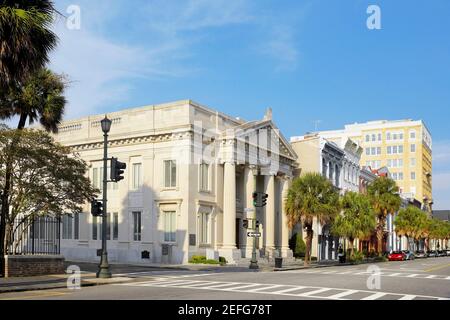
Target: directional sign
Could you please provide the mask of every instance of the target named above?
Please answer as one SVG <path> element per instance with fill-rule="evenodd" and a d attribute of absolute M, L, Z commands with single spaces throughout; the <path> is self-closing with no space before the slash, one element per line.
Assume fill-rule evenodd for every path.
<path fill-rule="evenodd" d="M 256 210 L 253 208 L 244 208 L 244 212 L 253 212 Z"/>
<path fill-rule="evenodd" d="M 261 237 L 261 233 L 259 232 L 248 232 L 247 235 L 249 237 Z"/>

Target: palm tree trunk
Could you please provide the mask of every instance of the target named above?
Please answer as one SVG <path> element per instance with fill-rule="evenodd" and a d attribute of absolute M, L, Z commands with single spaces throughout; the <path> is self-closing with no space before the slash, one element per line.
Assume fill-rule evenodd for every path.
<path fill-rule="evenodd" d="M 310 261 L 311 255 L 312 241 L 313 235 L 313 231 L 311 227 L 307 227 L 307 229 L 306 234 L 307 232 L 306 241 L 306 248 L 304 265 L 307 266 L 308 266 Z"/>
<path fill-rule="evenodd" d="M 348 240 L 349 240 L 350 257 L 353 257 L 354 253 L 354 239 L 349 238 Z"/>

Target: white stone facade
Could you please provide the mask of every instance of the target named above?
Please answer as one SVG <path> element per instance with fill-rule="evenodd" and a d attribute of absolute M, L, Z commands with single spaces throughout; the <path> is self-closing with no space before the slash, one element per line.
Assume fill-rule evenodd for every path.
<path fill-rule="evenodd" d="M 264 120 L 248 122 L 215 111 L 191 101 L 179 101 L 171 103 L 126 110 L 108 114 L 112 122 L 109 138 L 108 155 L 126 163 L 125 179 L 117 183 L 108 183 L 108 211 L 110 216 L 108 226 L 108 257 L 110 262 L 133 263 L 159 263 L 178 264 L 187 263 L 192 255 L 224 256 L 231 263 L 251 254 L 252 242 L 242 225 L 247 216 L 244 208 L 252 208 L 252 192 L 256 190 L 269 194 L 267 207 L 256 212 L 262 234 L 256 244 L 262 254 L 271 254 L 276 250 L 286 257 L 291 255 L 288 246 L 288 229 L 283 208 L 283 201 L 292 177 L 297 156 L 271 119 L 271 113 L 267 114 Z M 103 138 L 99 122 L 105 115 L 99 115 L 64 122 L 56 139 L 79 153 L 89 165 L 89 176 L 94 185 L 101 186 L 102 176 Z M 62 252 L 68 260 L 99 261 L 96 250 L 101 248 L 100 217 L 95 225 L 95 218 L 89 213 L 90 207 L 86 204 L 84 212 L 65 222 L 63 238 L 61 245 Z M 142 258 L 145 251 L 149 252 L 149 259 Z"/>

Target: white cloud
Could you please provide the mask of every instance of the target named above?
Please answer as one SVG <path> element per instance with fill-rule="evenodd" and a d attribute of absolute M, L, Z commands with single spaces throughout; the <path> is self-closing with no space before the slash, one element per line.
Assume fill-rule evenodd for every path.
<path fill-rule="evenodd" d="M 291 26 L 276 26 L 271 31 L 269 40 L 264 44 L 262 48 L 262 52 L 268 55 L 276 61 L 276 71 L 292 71 L 296 69 L 298 64 L 298 59 L 299 53 L 295 43 L 294 36 L 294 32 Z"/>

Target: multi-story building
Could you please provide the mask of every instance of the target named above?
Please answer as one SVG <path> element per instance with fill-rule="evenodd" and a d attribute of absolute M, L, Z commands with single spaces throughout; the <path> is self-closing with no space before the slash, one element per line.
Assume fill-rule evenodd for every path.
<path fill-rule="evenodd" d="M 349 138 L 365 148 L 360 161 L 361 166 L 366 166 L 376 169 L 386 166 L 389 170 L 392 178 L 396 181 L 403 195 L 419 200 L 429 212 L 433 203 L 432 192 L 432 137 L 424 122 L 420 120 L 416 121 L 410 120 L 388 121 L 372 121 L 364 123 L 347 124 L 343 130 L 323 131 L 318 133 L 326 139 L 343 138 Z"/>
<path fill-rule="evenodd" d="M 349 180 L 346 184 L 353 185 L 357 188 L 359 176 L 359 170 L 352 171 L 354 168 L 347 165 L 346 158 L 346 152 L 342 149 L 334 142 L 329 141 L 316 134 L 309 135 L 291 138 L 291 144 L 293 149 L 299 157 L 297 175 L 301 176 L 307 173 L 318 173 L 329 179 L 334 186 L 342 193 L 344 181 Z M 311 256 L 315 257 L 319 260 L 333 260 L 337 259 L 337 252 L 339 244 L 339 237 L 333 236 L 330 231 L 332 226 L 329 223 L 323 224 L 314 217 L 313 226 L 313 236 L 311 252 Z M 294 231 L 301 232 L 302 226 L 297 226 Z M 306 234 L 303 230 L 303 238 L 306 238 Z"/>
<path fill-rule="evenodd" d="M 109 157 L 116 157 L 127 165 L 123 181 L 108 184 L 108 225 L 107 232 L 109 260 L 116 262 L 186 263 L 192 255 L 224 256 L 231 264 L 243 257 L 251 257 L 253 238 L 249 238 L 243 222 L 255 213 L 262 236 L 257 240 L 257 247 L 263 255 L 273 254 L 276 249 L 283 257 L 292 256 L 288 246 L 288 229 L 283 204 L 294 171 L 297 155 L 272 121 L 270 112 L 261 120 L 247 122 L 224 114 L 191 101 L 179 101 L 170 103 L 125 110 L 108 114 L 112 122 L 109 138 Z M 103 141 L 100 121 L 105 115 L 96 115 L 61 123 L 57 140 L 79 154 L 89 165 L 89 176 L 95 187 L 102 189 Z M 101 220 L 91 215 L 88 203 L 83 213 L 64 217 L 61 252 L 70 260 L 98 261 L 97 251 L 101 246 L 102 233 Z M 268 193 L 267 206 L 253 213 L 245 209 L 253 207 L 252 194 L 255 190 Z"/>

